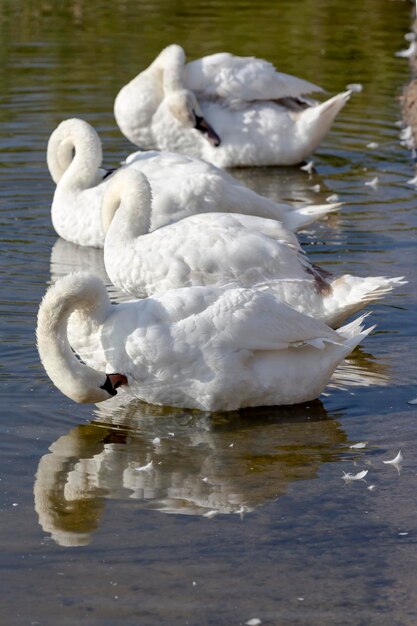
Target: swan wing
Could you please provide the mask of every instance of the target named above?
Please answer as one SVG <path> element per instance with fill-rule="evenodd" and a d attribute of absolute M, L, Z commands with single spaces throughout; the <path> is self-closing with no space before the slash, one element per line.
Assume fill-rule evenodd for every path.
<path fill-rule="evenodd" d="M 258 233 L 280 242 L 288 244 L 292 248 L 304 254 L 297 238 L 295 234 L 289 230 L 278 220 L 260 217 L 255 215 L 251 215 L 235 213 L 231 214 L 227 213 L 209 213 L 213 224 L 218 223 L 225 227 L 238 229 L 242 229 L 247 232 Z"/>
<path fill-rule="evenodd" d="M 323 342 L 339 344 L 343 344 L 343 339 L 337 333 L 322 322 L 297 311 L 270 294 L 261 292 L 254 289 L 229 289 L 205 312 L 213 320 L 219 340 L 233 349 L 264 350 L 279 350 L 302 344 L 310 344 L 317 348 L 323 348 Z"/>
<path fill-rule="evenodd" d="M 194 91 L 200 97 L 240 100 L 245 101 L 278 99 L 288 97 L 297 97 L 307 93 L 323 91 L 320 87 L 306 80 L 287 74 L 276 71 L 273 65 L 265 60 L 252 57 L 240 57 L 227 53 L 218 53 L 188 63 L 185 68 L 185 82 L 188 88 Z"/>

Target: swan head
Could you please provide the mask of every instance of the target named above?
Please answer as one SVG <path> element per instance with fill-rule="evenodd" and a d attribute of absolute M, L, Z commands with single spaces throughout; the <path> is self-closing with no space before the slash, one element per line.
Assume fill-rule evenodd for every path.
<path fill-rule="evenodd" d="M 186 89 L 179 89 L 172 92 L 165 97 L 165 103 L 172 115 L 186 128 L 193 128 L 198 131 L 215 147 L 219 146 L 221 142 L 220 138 L 204 117 L 199 104 L 193 92 Z"/>
<path fill-rule="evenodd" d="M 128 384 L 127 378 L 122 374 L 116 373 L 111 374 L 107 374 L 106 379 L 104 384 L 99 387 L 107 392 L 111 397 L 117 395 L 117 389 L 122 385 Z"/>
<path fill-rule="evenodd" d="M 86 366 L 83 366 L 84 371 L 79 373 L 75 382 L 73 373 L 68 374 L 64 379 L 55 371 L 46 365 L 45 361 L 41 360 L 50 378 L 59 389 L 65 395 L 75 402 L 80 403 L 97 403 L 105 401 L 117 395 L 117 389 L 122 385 L 128 384 L 127 378 L 122 374 L 116 373 L 108 374 L 97 372 Z"/>

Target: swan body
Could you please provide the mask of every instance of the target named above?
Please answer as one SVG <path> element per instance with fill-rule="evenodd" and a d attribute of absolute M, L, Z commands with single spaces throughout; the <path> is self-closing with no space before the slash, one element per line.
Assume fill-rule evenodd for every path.
<path fill-rule="evenodd" d="M 143 149 L 171 150 L 202 158 L 220 167 L 246 166 L 293 165 L 305 160 L 319 145 L 329 130 L 336 116 L 351 95 L 350 91 L 343 92 L 320 104 L 304 99 L 304 94 L 321 91 L 321 88 L 305 80 L 279 72 L 267 61 L 251 57 L 238 57 L 228 53 L 219 53 L 186 63 L 184 50 L 176 44 L 166 47 L 149 66 L 120 90 L 115 100 L 114 114 L 121 131 L 130 141 Z"/>
<path fill-rule="evenodd" d="M 210 286 L 232 284 L 244 287 L 255 287 L 273 292 L 276 296 L 301 312 L 323 320 L 330 326 L 338 326 L 347 317 L 360 309 L 368 302 L 388 292 L 401 281 L 397 278 L 372 277 L 362 278 L 346 275 L 330 280 L 328 273 L 311 264 L 302 250 L 295 235 L 286 229 L 277 221 L 246 215 L 219 213 L 209 213 L 192 216 L 149 233 L 148 222 L 151 211 L 151 190 L 146 178 L 138 171 L 126 170 L 117 174 L 109 184 L 103 200 L 103 222 L 106 233 L 104 260 L 107 274 L 115 286 L 134 297 L 143 297 L 175 288 L 202 285 Z"/>
<path fill-rule="evenodd" d="M 193 214 L 214 211 L 247 213 L 280 220 L 290 229 L 297 230 L 339 207 L 340 203 L 294 208 L 287 204 L 275 202 L 254 192 L 225 172 L 202 160 L 167 152 L 148 151 L 131 154 L 121 168 L 134 168 L 146 175 L 151 185 L 153 197 L 153 208 L 149 227 L 150 231 Z M 100 140 L 95 130 L 85 121 L 78 119 L 69 119 L 62 122 L 52 134 L 48 143 L 47 160 L 49 169 L 56 186 L 51 212 L 53 225 L 58 235 L 70 242 L 83 246 L 104 247 L 104 238 L 100 216 L 103 194 L 112 176 L 100 168 L 102 159 L 102 149 Z"/>
<path fill-rule="evenodd" d="M 50 378 L 63 393 L 78 402 L 98 402 L 109 398 L 116 391 L 106 382 L 106 374 L 119 382 L 123 379 L 135 396 L 150 403 L 213 411 L 263 405 L 293 404 L 316 398 L 326 385 L 337 365 L 372 329 L 364 330 L 359 319 L 336 332 L 321 322 L 299 313 L 270 294 L 251 289 L 198 287 L 173 290 L 154 297 L 111 306 L 103 281 L 89 274 L 79 273 L 64 277 L 49 289 L 41 304 L 38 315 L 37 340 L 41 360 Z M 70 346 L 76 351 L 83 361 L 78 360 Z"/>

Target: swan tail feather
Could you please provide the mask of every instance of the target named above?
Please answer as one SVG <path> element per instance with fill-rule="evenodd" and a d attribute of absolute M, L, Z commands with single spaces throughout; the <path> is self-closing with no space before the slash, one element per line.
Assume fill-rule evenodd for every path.
<path fill-rule="evenodd" d="M 304 228 L 319 219 L 329 214 L 338 210 L 342 206 L 343 202 L 338 202 L 336 203 L 331 203 L 320 205 L 309 205 L 295 209 L 287 216 L 286 223 L 287 227 L 294 231 Z"/>
<path fill-rule="evenodd" d="M 350 98 L 352 92 L 350 90 L 340 93 L 333 97 L 318 105 L 310 107 L 300 113 L 299 124 L 305 134 L 309 136 L 310 141 L 317 146 L 321 141 L 330 129 L 335 118 Z"/>
<path fill-rule="evenodd" d="M 366 304 L 379 300 L 389 293 L 395 288 L 408 282 L 402 277 L 395 277 L 391 278 L 383 276 L 372 276 L 364 278 L 350 275 L 343 275 L 332 281 L 330 294 L 326 299 L 326 306 L 330 319 L 326 320 L 328 324 L 334 327 L 338 326 L 341 321 L 363 308 Z"/>
<path fill-rule="evenodd" d="M 370 313 L 369 312 L 362 315 L 351 322 L 341 327 L 336 332 L 345 339 L 345 345 L 352 350 L 367 336 L 375 329 L 376 325 L 373 325 L 367 328 L 363 325 L 365 319 L 367 318 Z"/>

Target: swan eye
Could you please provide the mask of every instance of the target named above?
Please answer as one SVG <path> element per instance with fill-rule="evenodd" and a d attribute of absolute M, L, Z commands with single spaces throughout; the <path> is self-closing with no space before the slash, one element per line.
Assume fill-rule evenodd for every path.
<path fill-rule="evenodd" d="M 199 116 L 194 112 L 196 122 L 194 127 L 205 136 L 212 145 L 216 147 L 220 145 L 221 141 L 219 137 L 214 130 L 210 125 L 205 119 L 204 117 Z"/>

